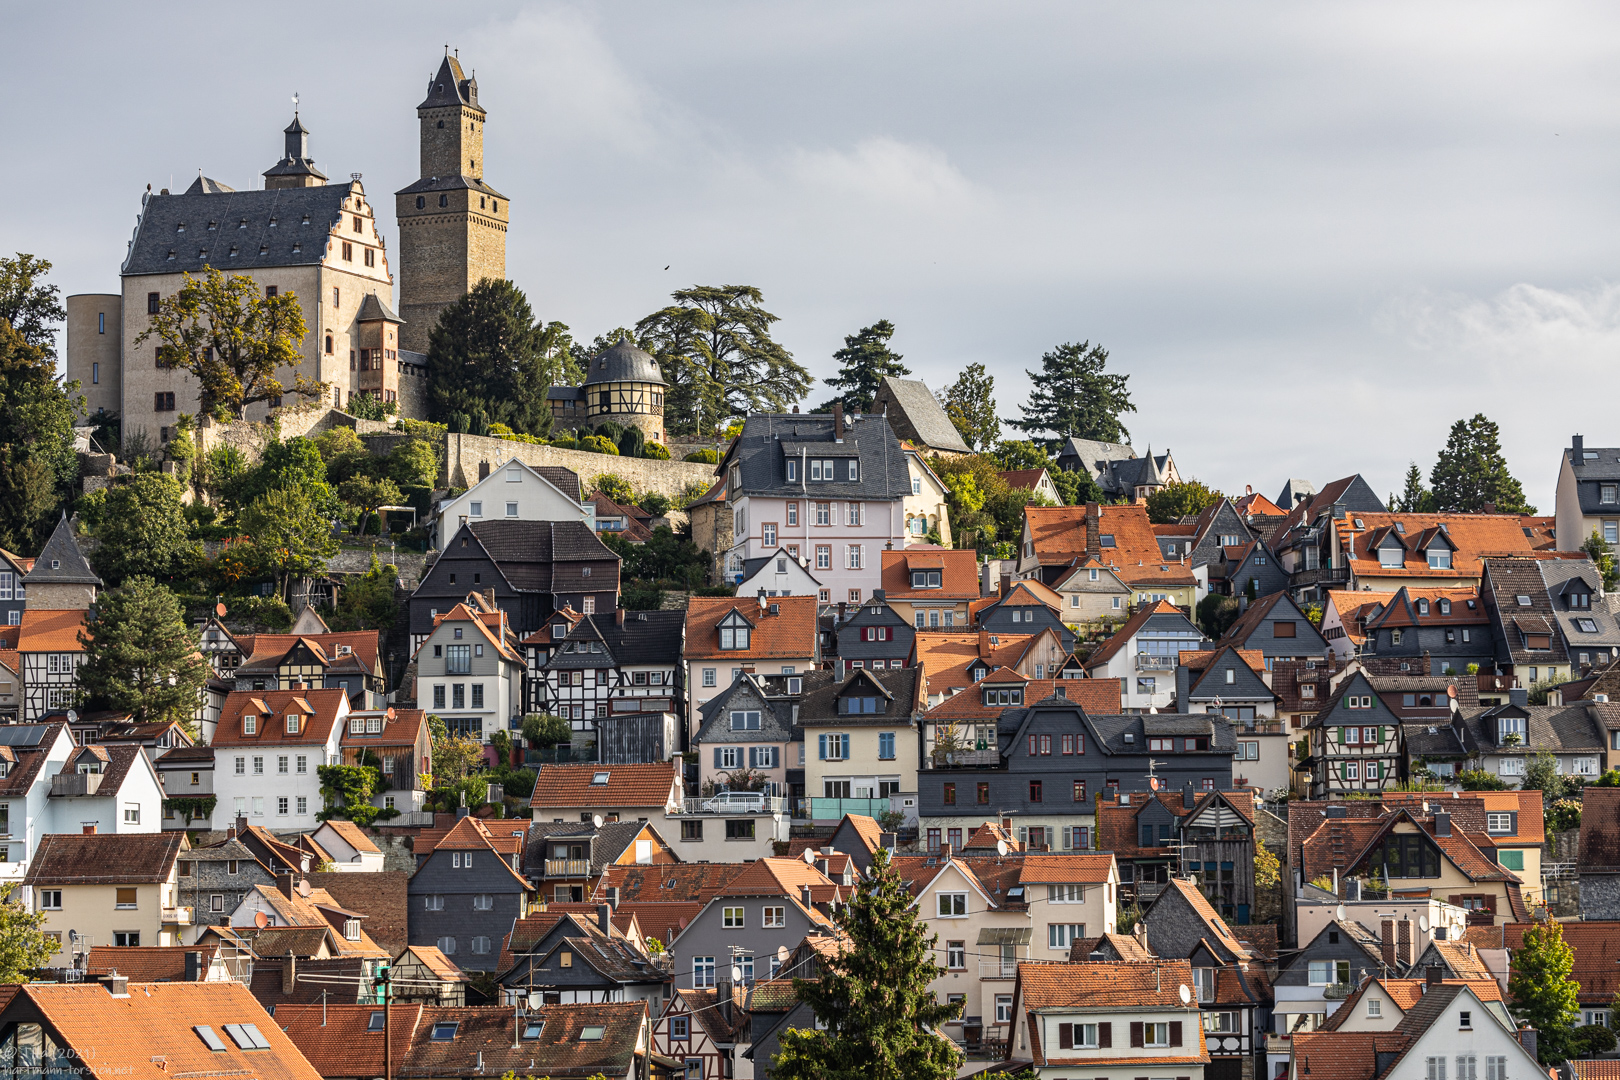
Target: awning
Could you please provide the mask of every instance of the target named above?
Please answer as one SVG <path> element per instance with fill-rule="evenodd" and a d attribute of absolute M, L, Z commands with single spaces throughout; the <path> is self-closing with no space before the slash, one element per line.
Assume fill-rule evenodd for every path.
<path fill-rule="evenodd" d="M 1026 927 L 1019 928 L 1009 927 L 1001 928 L 982 928 L 977 941 L 978 945 L 1029 945 L 1032 937 L 1032 928 Z"/>

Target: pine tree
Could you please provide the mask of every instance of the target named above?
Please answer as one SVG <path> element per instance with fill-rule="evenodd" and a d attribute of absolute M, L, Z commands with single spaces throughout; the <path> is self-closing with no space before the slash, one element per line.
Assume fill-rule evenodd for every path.
<path fill-rule="evenodd" d="M 480 426 L 501 422 L 520 433 L 544 437 L 550 434 L 553 419 L 547 392 L 578 371 L 572 355 L 573 342 L 568 327 L 558 322 L 546 323 L 536 318 L 524 293 L 512 281 L 484 279 L 442 312 L 430 332 L 427 364 L 435 420 L 446 421 L 452 414 L 478 417 Z"/>
<path fill-rule="evenodd" d="M 211 669 L 197 651 L 197 636 L 186 624 L 180 602 L 171 591 L 147 577 L 136 576 L 99 597 L 95 613 L 85 628 L 85 660 L 78 670 L 78 680 L 93 705 L 130 712 L 136 722 L 177 722 L 190 726 Z"/>
<path fill-rule="evenodd" d="M 776 1057 L 770 1073 L 775 1080 L 950 1080 L 964 1060 L 956 1045 L 934 1029 L 960 1012 L 960 1003 L 939 1004 L 929 989 L 930 982 L 944 974 L 932 955 L 937 939 L 919 918 L 906 887 L 889 863 L 886 851 L 875 852 L 869 878 L 860 883 L 849 903 L 838 913 L 837 926 L 850 947 L 823 963 L 819 980 L 794 979 L 795 994 L 811 1008 L 824 1030 L 789 1030 L 782 1035 L 782 1053 Z"/>
<path fill-rule="evenodd" d="M 1424 487 L 1421 471 L 1415 462 L 1411 462 L 1405 477 L 1405 485 L 1400 496 L 1391 496 L 1389 501 L 1390 509 L 1395 512 L 1412 513 L 1422 512 L 1426 513 L 1434 511 L 1434 495 Z"/>
<path fill-rule="evenodd" d="M 1128 375 L 1106 372 L 1107 349 L 1084 342 L 1063 344 L 1042 356 L 1042 373 L 1026 372 L 1033 384 L 1027 404 L 1020 407 L 1024 419 L 1008 421 L 1011 426 L 1030 433 L 1051 433 L 1058 443 L 1070 437 L 1109 442 L 1127 442 L 1131 436 L 1120 420 L 1121 414 L 1137 411 L 1128 394 Z"/>
<path fill-rule="evenodd" d="M 1472 419 L 1456 421 L 1450 430 L 1446 447 L 1441 452 L 1430 477 L 1434 507 L 1439 512 L 1481 512 L 1489 502 L 1498 513 L 1535 514 L 1535 508 L 1526 503 L 1520 482 L 1511 475 L 1501 450 L 1498 426 L 1483 414 L 1476 414 Z"/>
<path fill-rule="evenodd" d="M 1508 987 L 1516 1019 L 1528 1022 L 1538 1030 L 1538 1057 L 1544 1065 L 1565 1060 L 1568 1042 L 1579 1014 L 1578 999 L 1580 985 L 1570 977 L 1573 968 L 1574 950 L 1563 940 L 1561 923 L 1546 919 L 1524 931 L 1522 947 L 1513 953 Z"/>
<path fill-rule="evenodd" d="M 942 407 L 968 447 L 976 451 L 982 451 L 995 443 L 1000 437 L 1001 420 L 997 417 L 994 396 L 994 377 L 988 374 L 983 364 L 975 363 L 968 365 L 954 383 L 943 392 Z"/>
<path fill-rule="evenodd" d="M 861 413 L 869 411 L 884 377 L 901 377 L 911 373 L 901 362 L 902 356 L 889 348 L 888 343 L 895 331 L 894 325 L 887 320 L 880 321 L 844 338 L 845 346 L 834 353 L 833 358 L 841 365 L 838 377 L 823 380 L 840 391 L 834 401 L 841 402 L 846 413 Z M 830 411 L 831 401 L 815 411 Z"/>

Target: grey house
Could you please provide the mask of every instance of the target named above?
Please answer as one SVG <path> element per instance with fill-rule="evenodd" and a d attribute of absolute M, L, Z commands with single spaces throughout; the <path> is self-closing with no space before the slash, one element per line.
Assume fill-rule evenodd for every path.
<path fill-rule="evenodd" d="M 1551 681 L 1569 673 L 1569 658 L 1550 594 L 1535 558 L 1482 557 L 1480 596 L 1492 623 L 1496 672 L 1515 676 L 1519 685 L 1528 688 L 1538 682 Z"/>
<path fill-rule="evenodd" d="M 275 877 L 234 834 L 232 828 L 227 839 L 218 843 L 183 852 L 177 863 L 177 906 L 193 908 L 193 926 L 229 926 L 231 914 L 256 885 L 276 886 Z"/>
<path fill-rule="evenodd" d="M 731 775 L 748 771 L 759 774 L 766 784 L 765 794 L 780 797 L 790 796 L 789 767 L 797 768 L 802 796 L 803 769 L 796 753 L 790 753 L 792 744 L 803 740 L 795 731 L 797 706 L 788 700 L 770 696 L 760 682 L 746 673 L 737 677 L 724 692 L 699 707 L 699 727 L 692 739 L 692 749 L 698 756 L 702 791 L 711 782 L 721 788 L 729 787 Z M 692 830 L 701 835 L 701 827 L 682 822 L 683 836 Z M 795 677 L 792 681 L 801 685 L 804 677 Z"/>
<path fill-rule="evenodd" d="M 1255 600 L 1287 589 L 1290 577 L 1282 569 L 1276 558 L 1263 543 L 1257 541 L 1227 552 L 1225 576 L 1232 595 L 1243 595 Z"/>
<path fill-rule="evenodd" d="M 627 611 L 620 609 L 570 620 L 554 615 L 545 630 L 524 640 L 528 668 L 526 696 L 528 711 L 549 712 L 576 720 L 576 731 L 601 727 L 583 722 L 646 712 L 684 714 L 680 656 L 684 638 L 684 611 Z M 626 761 L 664 760 L 678 747 L 671 746 L 661 755 L 629 756 Z"/>
<path fill-rule="evenodd" d="M 1217 646 L 1212 653 L 1200 655 L 1190 663 L 1179 664 L 1176 670 L 1177 711 L 1184 713 L 1218 713 L 1230 719 L 1247 721 L 1274 716 L 1277 696 L 1233 646 Z"/>
<path fill-rule="evenodd" d="M 1150 447 L 1146 457 L 1141 457 L 1128 445 L 1069 437 L 1059 452 L 1055 463 L 1064 471 L 1080 471 L 1089 475 L 1109 500 L 1137 498 L 1178 479 L 1174 463 L 1169 451 L 1162 455 L 1154 456 Z"/>
<path fill-rule="evenodd" d="M 758 859 L 711 898 L 669 946 L 674 990 L 714 988 L 736 968 L 744 985 L 775 977 L 779 970 L 778 948 L 794 949 L 811 931 L 829 931 L 833 923 L 822 907 L 842 897 L 845 890 L 799 858 L 768 858 Z"/>
<path fill-rule="evenodd" d="M 0 623 L 12 626 L 19 625 L 26 600 L 26 588 L 23 580 L 27 572 L 10 552 L 0 549 Z"/>
<path fill-rule="evenodd" d="M 535 889 L 511 863 L 519 856 L 498 853 L 486 828 L 476 818 L 464 817 L 430 852 L 409 881 L 408 944 L 435 946 L 466 972 L 495 971 L 501 942 L 516 920 L 525 916 Z"/>
<path fill-rule="evenodd" d="M 885 377 L 880 383 L 871 407 L 872 412 L 885 416 L 896 435 L 928 451 L 950 455 L 967 454 L 972 452 L 944 411 L 938 400 L 923 381 Z"/>
<path fill-rule="evenodd" d="M 1321 600 L 1330 589 L 1344 586 L 1349 580 L 1349 568 L 1341 554 L 1335 563 L 1336 544 L 1334 522 L 1356 512 L 1381 513 L 1386 511 L 1384 504 L 1358 473 L 1330 483 L 1307 499 L 1277 504 L 1290 511 L 1281 528 L 1271 536 L 1270 545 L 1290 575 L 1289 587 L 1298 600 Z"/>
<path fill-rule="evenodd" d="M 1252 603 L 1216 644 L 1260 651 L 1266 659 L 1268 669 L 1276 659 L 1320 659 L 1326 655 L 1329 648 L 1326 641 L 1300 608 L 1286 593 L 1276 592 Z"/>
<path fill-rule="evenodd" d="M 1620 657 L 1620 621 L 1602 593 L 1600 572 L 1589 559 L 1538 560 L 1537 567 L 1547 588 L 1556 621 L 1571 663 L 1571 675 L 1582 676 Z"/>
<path fill-rule="evenodd" d="M 883 590 L 875 590 L 870 602 L 855 609 L 846 620 L 837 626 L 837 657 L 849 666 L 879 669 L 904 666 L 911 654 L 916 634 L 916 629 L 883 601 Z"/>
<path fill-rule="evenodd" d="M 1474 590 L 1443 589 L 1410 590 L 1403 586 L 1389 602 L 1365 620 L 1361 653 L 1365 657 L 1405 659 L 1409 673 L 1431 675 L 1465 672 L 1471 663 L 1487 670 L 1493 662 L 1494 644 L 1490 617 Z"/>
<path fill-rule="evenodd" d="M 501 987 L 516 996 L 539 992 L 545 1004 L 598 1003 L 612 1001 L 648 1001 L 654 1012 L 662 997 L 668 971 L 613 926 L 610 905 L 602 904 L 590 916 L 576 912 L 539 912 L 516 921 L 505 943 L 496 980 Z"/>
<path fill-rule="evenodd" d="M 1273 985 L 1274 1007 L 1273 1032 L 1282 1036 L 1297 1030 L 1314 1030 L 1336 1009 L 1351 989 L 1365 977 L 1379 977 L 1384 969 L 1381 945 L 1376 935 L 1356 921 L 1336 920 L 1325 927 L 1310 941 L 1296 952 L 1281 956 Z"/>
<path fill-rule="evenodd" d="M 1077 640 L 1074 631 L 1064 624 L 1058 614 L 1042 600 L 1031 592 L 1025 582 L 1012 582 L 1006 596 L 978 611 L 974 628 L 987 630 L 994 635 L 1030 635 L 1039 633 L 1049 627 L 1059 634 L 1066 652 L 1073 653 Z"/>

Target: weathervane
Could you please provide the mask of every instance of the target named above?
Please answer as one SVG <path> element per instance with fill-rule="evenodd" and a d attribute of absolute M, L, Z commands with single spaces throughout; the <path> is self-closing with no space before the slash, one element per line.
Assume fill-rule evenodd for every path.
<path fill-rule="evenodd" d="M 298 115 L 299 105 L 299 95 L 296 91 L 292 96 L 292 101 L 295 107 L 295 119 Z"/>

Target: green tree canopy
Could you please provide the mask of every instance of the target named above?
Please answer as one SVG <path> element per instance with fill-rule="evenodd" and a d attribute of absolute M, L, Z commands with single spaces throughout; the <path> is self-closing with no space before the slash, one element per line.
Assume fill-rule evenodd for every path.
<path fill-rule="evenodd" d="M 178 722 L 190 728 L 211 671 L 209 665 L 198 653 L 196 633 L 187 626 L 181 604 L 172 592 L 149 577 L 136 576 L 99 596 L 94 615 L 82 636 L 85 646 L 85 660 L 78 670 L 78 682 L 94 706 L 129 711 L 136 722 Z"/>
<path fill-rule="evenodd" d="M 1425 513 L 1434 512 L 1434 495 L 1424 487 L 1422 474 L 1415 462 L 1411 462 L 1407 471 L 1403 490 L 1400 496 L 1390 496 L 1389 505 L 1392 512 L 1413 513 L 1421 512 Z"/>
<path fill-rule="evenodd" d="M 770 336 L 778 317 L 764 309 L 762 291 L 747 285 L 694 286 L 671 294 L 674 303 L 640 320 L 635 329 L 643 346 L 656 355 L 669 388 L 666 398 L 666 422 L 673 432 L 699 435 L 719 429 L 733 416 L 762 411 L 781 411 L 805 395 L 812 381 L 807 370 Z"/>
<path fill-rule="evenodd" d="M 60 943 L 46 933 L 47 914 L 42 911 L 28 911 L 14 893 L 21 883 L 13 881 L 0 886 L 0 982 L 17 983 L 28 981 L 60 948 Z"/>
<path fill-rule="evenodd" d="M 1536 508 L 1526 503 L 1520 482 L 1511 475 L 1501 450 L 1498 425 L 1481 413 L 1472 418 L 1455 422 L 1430 476 L 1434 509 L 1440 512 L 1481 512 L 1489 502 L 1499 513 L 1534 514 Z"/>
<path fill-rule="evenodd" d="M 24 334 L 0 317 L 0 545 L 15 551 L 34 551 L 44 543 L 69 498 L 79 472 L 73 445 L 73 424 L 85 409 L 77 381 L 63 385 L 57 379 L 54 358 L 44 349 L 29 342 Z"/>
<path fill-rule="evenodd" d="M 911 373 L 901 362 L 903 357 L 889 348 L 889 342 L 895 331 L 894 325 L 887 320 L 881 320 L 844 338 L 844 347 L 834 352 L 833 359 L 841 365 L 837 376 L 823 381 L 840 391 L 833 401 L 841 402 L 845 411 L 851 413 L 862 413 L 870 411 L 880 384 L 885 377 L 902 377 Z M 831 411 L 831 401 L 815 410 L 819 412 Z"/>
<path fill-rule="evenodd" d="M 55 327 L 65 320 L 66 314 L 58 286 L 45 284 L 43 280 L 52 267 L 51 262 L 19 252 L 15 258 L 0 258 L 0 322 L 9 323 L 31 347 L 38 349 L 53 366 L 57 356 L 55 344 Z"/>
<path fill-rule="evenodd" d="M 1048 472 L 1060 495 L 1064 505 L 1080 505 L 1091 502 L 1103 502 L 1103 494 L 1088 471 L 1055 469 Z"/>
<path fill-rule="evenodd" d="M 1195 478 L 1166 485 L 1149 495 L 1146 501 L 1146 507 L 1150 521 L 1156 524 L 1175 524 L 1184 516 L 1198 514 L 1224 497 L 1221 492 L 1210 488 Z"/>
<path fill-rule="evenodd" d="M 334 631 L 389 630 L 397 618 L 399 606 L 398 591 L 398 568 L 392 564 L 382 564 L 374 552 L 368 571 L 342 588 L 336 605 L 325 619 Z"/>
<path fill-rule="evenodd" d="M 442 422 L 457 414 L 475 418 L 475 426 L 501 422 L 520 433 L 543 437 L 551 432 L 552 416 L 547 396 L 550 388 L 578 370 L 572 356 L 572 340 L 566 325 L 537 321 L 524 293 L 509 280 L 484 279 L 459 300 L 445 308 L 430 333 L 427 364 L 431 386 L 430 399 L 434 417 Z"/>
<path fill-rule="evenodd" d="M 1620 582 L 1620 572 L 1617 572 L 1616 561 L 1612 550 L 1595 529 L 1583 543 L 1581 549 L 1589 555 L 1600 574 L 1605 592 L 1612 592 Z"/>
<path fill-rule="evenodd" d="M 1055 472 L 1055 465 L 1044 447 L 1029 440 L 1006 440 L 998 443 L 992 455 L 1004 471 L 1015 471 L 1042 468 Z"/>
<path fill-rule="evenodd" d="M 196 544 L 190 540 L 180 485 L 169 475 L 148 472 L 135 474 L 107 490 L 93 533 L 100 542 L 90 559 L 97 573 L 110 585 L 116 585 L 133 576 L 141 575 L 169 581 L 186 573 L 199 555 Z"/>
<path fill-rule="evenodd" d="M 245 506 L 272 491 L 283 489 L 296 489 L 302 492 L 326 515 L 336 514 L 340 500 L 328 481 L 328 465 L 323 459 L 318 444 L 306 437 L 300 436 L 271 443 L 265 447 L 259 465 L 250 470 L 241 487 L 239 497 Z"/>
<path fill-rule="evenodd" d="M 382 505 L 399 505 L 403 497 L 397 485 L 390 479 L 377 479 L 369 476 L 357 475 L 343 482 L 338 489 L 343 502 L 359 514 L 358 534 L 364 534 L 368 518 Z"/>
<path fill-rule="evenodd" d="M 934 960 L 935 937 L 920 918 L 904 883 L 881 848 L 874 855 L 869 876 L 858 884 L 848 904 L 839 910 L 836 920 L 841 935 L 851 947 L 821 959 L 819 980 L 794 979 L 795 994 L 812 1010 L 818 1022 L 816 1029 L 785 1030 L 771 1073 L 774 1080 L 950 1080 L 964 1060 L 956 1046 L 934 1030 L 960 1013 L 961 1003 L 940 1004 L 928 986 L 945 972 Z"/>
<path fill-rule="evenodd" d="M 942 405 L 947 415 L 968 447 L 975 450 L 982 450 L 994 444 L 1000 437 L 1001 421 L 997 416 L 994 395 L 994 377 L 988 374 L 983 364 L 974 363 L 967 365 L 958 377 L 944 392 Z"/>
<path fill-rule="evenodd" d="M 325 396 L 327 384 L 295 372 L 292 386 L 281 383 L 280 370 L 302 365 L 302 343 L 308 331 L 297 296 L 291 291 L 268 295 L 260 284 L 245 275 L 228 276 L 209 266 L 202 281 L 185 274 L 182 289 L 161 301 L 158 313 L 150 317 L 150 326 L 134 339 L 137 346 L 154 337 L 158 341 L 159 354 L 166 367 L 187 369 L 199 382 L 200 413 L 226 419 L 241 418 L 250 404 L 278 401 L 287 394 L 313 399 Z"/>
<path fill-rule="evenodd" d="M 1125 413 L 1137 411 L 1128 391 L 1128 375 L 1106 371 L 1108 352 L 1100 345 L 1064 343 L 1043 355 L 1041 373 L 1025 371 L 1033 383 L 1027 404 L 1020 407 L 1023 419 L 1008 421 L 1011 426 L 1031 434 L 1048 435 L 1055 444 L 1071 437 L 1110 442 L 1129 442 L 1129 433 L 1119 418 Z"/>
<path fill-rule="evenodd" d="M 313 575 L 323 570 L 325 560 L 338 551 L 338 540 L 333 536 L 330 517 L 307 491 L 296 488 L 281 488 L 259 496 L 242 512 L 242 524 L 251 541 L 257 565 L 265 572 L 275 574 L 279 584 L 279 596 L 290 601 L 289 591 L 292 577 Z"/>
<path fill-rule="evenodd" d="M 1514 1016 L 1538 1029 L 1538 1058 L 1545 1065 L 1565 1060 L 1569 1039 L 1579 1014 L 1578 1002 L 1579 984 L 1571 978 L 1575 951 L 1563 940 L 1561 923 L 1545 919 L 1525 930 L 1521 947 L 1513 953 L 1508 987 Z"/>

